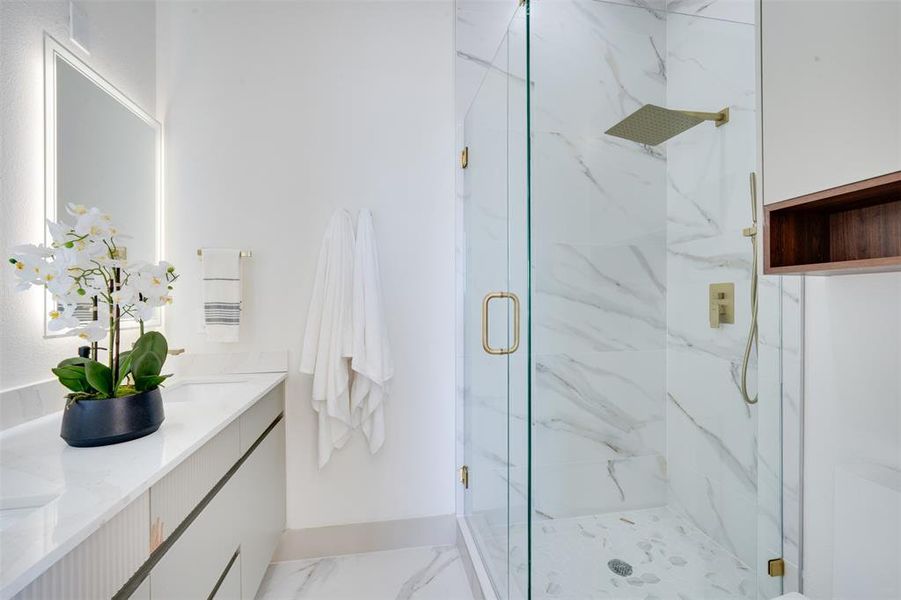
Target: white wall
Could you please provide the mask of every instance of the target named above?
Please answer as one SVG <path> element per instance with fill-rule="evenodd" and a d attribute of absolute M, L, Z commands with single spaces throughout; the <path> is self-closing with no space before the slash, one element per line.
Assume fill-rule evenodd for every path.
<path fill-rule="evenodd" d="M 48 32 L 151 114 L 155 111 L 155 5 L 151 2 L 92 2 L 82 4 L 89 23 L 90 57 L 68 41 L 68 3 L 63 1 L 23 2 L 4 0 L 0 5 L 0 159 L 0 200 L 2 204 L 0 223 L 0 253 L 4 255 L 12 245 L 44 241 L 44 159 L 43 34 Z M 4 259 L 0 287 L 0 390 L 17 387 L 53 377 L 48 370 L 64 357 L 75 354 L 79 341 L 69 338 L 43 339 L 43 293 L 36 287 L 25 293 L 14 293 L 15 278 Z"/>
<path fill-rule="evenodd" d="M 172 343 L 191 352 L 236 349 L 290 349 L 290 375 L 288 383 L 288 527 L 297 528 L 452 513 L 454 509 L 454 178 L 453 19 L 451 2 L 256 2 L 208 3 L 164 2 L 158 6 L 158 98 L 166 136 L 166 255 L 182 272 L 166 327 Z M 329 216 L 338 208 L 372 208 L 379 243 L 388 327 L 397 365 L 393 393 L 386 407 L 387 442 L 378 454 L 370 457 L 359 434 L 320 471 L 316 467 L 316 424 L 310 404 L 310 380 L 296 373 L 318 249 Z M 198 246 L 234 246 L 254 251 L 245 264 L 242 341 L 230 346 L 207 342 L 198 331 L 200 294 Z"/>
<path fill-rule="evenodd" d="M 854 480 L 842 474 L 858 463 L 888 467 L 888 471 L 869 466 L 863 470 L 901 474 L 901 273 L 807 278 L 805 298 L 805 367 L 803 576 L 805 593 L 812 598 L 844 597 L 850 588 L 857 599 L 879 597 L 871 582 L 888 574 L 898 583 L 897 551 L 901 532 L 889 537 L 889 547 L 876 545 L 877 533 L 865 520 L 852 527 L 837 527 L 863 515 L 858 511 L 841 512 L 838 499 L 850 496 L 842 483 Z M 774 0 L 763 4 L 763 91 L 765 199 L 771 202 L 901 169 L 901 2 L 867 1 L 817 2 Z M 860 541 L 870 552 L 865 576 L 847 562 L 843 549 Z M 882 522 L 887 528 L 900 517 L 901 501 L 894 514 L 885 514 Z M 888 493 L 894 484 L 886 477 L 881 488 Z"/>

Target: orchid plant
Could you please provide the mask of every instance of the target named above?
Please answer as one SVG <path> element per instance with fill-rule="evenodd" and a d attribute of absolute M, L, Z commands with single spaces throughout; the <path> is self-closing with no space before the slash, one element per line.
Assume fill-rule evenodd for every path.
<path fill-rule="evenodd" d="M 49 312 L 49 331 L 67 331 L 91 344 L 90 357 L 66 358 L 53 371 L 64 385 L 71 390 L 70 400 L 117 397 L 154 389 L 168 376 L 160 375 L 167 350 L 165 338 L 157 332 L 144 333 L 144 322 L 152 317 L 155 309 L 172 303 L 172 284 L 178 277 L 174 267 L 165 261 L 154 264 L 127 262 L 122 242 L 127 238 L 116 229 L 110 216 L 95 208 L 69 203 L 66 211 L 75 220 L 74 225 L 63 222 L 47 222 L 52 241 L 49 245 L 25 245 L 14 248 L 10 262 L 18 278 L 17 290 L 25 290 L 34 285 L 46 287 L 54 301 L 54 309 Z M 120 324 L 126 316 L 139 322 L 141 336 L 131 350 L 120 353 Z M 78 304 L 91 304 L 93 320 L 82 323 L 75 315 Z M 99 343 L 106 338 L 107 364 L 98 363 Z"/>

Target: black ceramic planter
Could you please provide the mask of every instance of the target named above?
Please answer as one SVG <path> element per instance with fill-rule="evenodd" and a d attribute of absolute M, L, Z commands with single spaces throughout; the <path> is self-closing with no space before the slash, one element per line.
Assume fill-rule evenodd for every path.
<path fill-rule="evenodd" d="M 78 447 L 92 447 L 119 443 L 143 437 L 157 431 L 164 420 L 164 411 L 160 389 L 153 390 L 129 396 L 115 398 L 92 400 L 82 400 L 71 403 L 64 411 L 60 436 L 71 446 Z"/>

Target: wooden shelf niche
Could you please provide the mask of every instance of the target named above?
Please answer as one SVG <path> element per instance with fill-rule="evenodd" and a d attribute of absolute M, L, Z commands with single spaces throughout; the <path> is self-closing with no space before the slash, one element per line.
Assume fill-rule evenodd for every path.
<path fill-rule="evenodd" d="M 901 271 L 901 171 L 876 177 L 764 206 L 764 273 L 788 275 L 822 275 L 893 271 Z"/>

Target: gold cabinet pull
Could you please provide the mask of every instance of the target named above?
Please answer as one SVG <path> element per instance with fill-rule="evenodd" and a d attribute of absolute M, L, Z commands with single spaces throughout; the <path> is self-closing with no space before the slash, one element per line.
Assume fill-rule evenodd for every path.
<path fill-rule="evenodd" d="M 490 292 L 484 298 L 482 304 L 482 345 L 485 352 L 492 355 L 507 355 L 516 352 L 520 344 L 520 302 L 518 296 L 510 292 Z M 514 315 L 513 334 L 514 332 L 513 344 L 508 348 L 494 348 L 490 346 L 489 339 L 489 303 L 495 299 L 508 299 L 513 301 Z"/>

